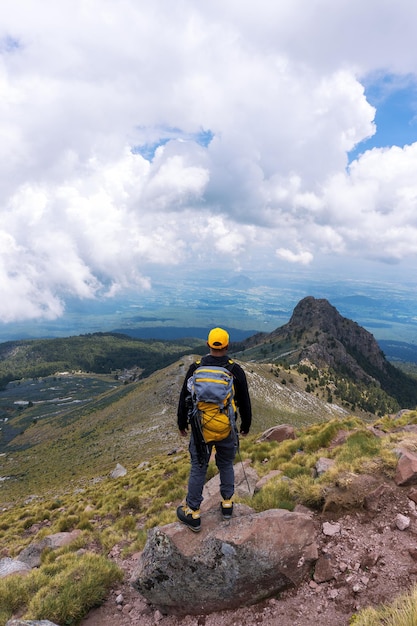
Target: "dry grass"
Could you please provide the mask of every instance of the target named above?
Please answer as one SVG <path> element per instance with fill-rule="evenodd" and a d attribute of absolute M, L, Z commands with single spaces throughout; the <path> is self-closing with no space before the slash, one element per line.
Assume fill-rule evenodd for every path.
<path fill-rule="evenodd" d="M 358 614 L 353 616 L 350 621 L 350 626 L 415 626 L 417 623 L 417 585 L 410 592 L 400 596 L 393 603 L 375 608 L 368 608 L 363 610 Z"/>

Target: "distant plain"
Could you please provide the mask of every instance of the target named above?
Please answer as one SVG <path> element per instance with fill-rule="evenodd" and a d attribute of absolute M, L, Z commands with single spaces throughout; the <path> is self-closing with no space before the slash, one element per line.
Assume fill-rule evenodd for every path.
<path fill-rule="evenodd" d="M 67 300 L 65 314 L 57 320 L 40 320 L 0 324 L 0 342 L 19 339 L 46 337 L 63 337 L 96 332 L 118 331 L 142 338 L 175 339 L 179 337 L 192 336 L 204 339 L 208 329 L 214 325 L 222 325 L 230 330 L 231 339 L 236 341 L 260 331 L 269 332 L 289 321 L 294 308 L 301 299 L 309 295 L 327 299 L 343 316 L 355 321 L 373 334 L 377 340 L 399 341 L 417 345 L 417 288 L 414 283 L 387 281 L 332 279 L 300 273 L 286 274 L 274 272 L 254 273 L 211 273 L 203 278 L 194 274 L 183 276 L 176 275 L 174 270 L 171 274 L 161 275 L 154 279 L 151 290 L 125 294 L 120 298 L 89 300 Z"/>

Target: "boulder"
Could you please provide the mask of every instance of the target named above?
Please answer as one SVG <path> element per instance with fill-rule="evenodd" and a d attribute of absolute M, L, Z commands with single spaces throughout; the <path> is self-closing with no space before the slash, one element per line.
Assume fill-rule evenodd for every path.
<path fill-rule="evenodd" d="M 335 574 L 331 563 L 329 555 L 321 555 L 318 559 L 315 565 L 314 571 L 313 578 L 316 583 L 322 583 L 327 582 L 335 578 Z"/>
<path fill-rule="evenodd" d="M 272 441 L 281 442 L 288 439 L 296 439 L 294 426 L 287 424 L 283 424 L 276 426 L 272 427 L 263 433 L 258 440 L 259 442 L 266 441 Z"/>
<path fill-rule="evenodd" d="M 32 570 L 30 566 L 22 562 L 17 561 L 8 557 L 0 558 L 0 578 L 4 578 L 10 575 L 15 574 L 25 574 Z"/>
<path fill-rule="evenodd" d="M 399 513 L 396 517 L 395 522 L 397 528 L 402 531 L 407 529 L 410 525 L 410 521 L 411 521 L 409 517 Z"/>
<path fill-rule="evenodd" d="M 119 463 L 117 463 L 115 469 L 110 472 L 110 477 L 114 479 L 125 476 L 127 474 L 127 470 Z"/>
<path fill-rule="evenodd" d="M 397 485 L 402 486 L 409 485 L 417 483 L 417 455 L 412 452 L 408 450 L 400 450 L 400 457 L 397 465 L 395 477 L 394 479 Z"/>
<path fill-rule="evenodd" d="M 64 546 L 68 545 L 77 539 L 82 533 L 78 528 L 70 532 L 61 532 L 50 535 L 38 542 L 31 544 L 21 551 L 16 560 L 27 564 L 30 568 L 39 567 L 41 563 L 42 552 L 47 548 L 54 550 Z"/>
<path fill-rule="evenodd" d="M 256 493 L 260 491 L 269 481 L 274 479 L 278 477 L 278 476 L 282 476 L 282 471 L 280 470 L 271 470 L 269 473 L 264 476 L 256 483 L 254 492 Z"/>
<path fill-rule="evenodd" d="M 315 465 L 315 469 L 317 476 L 321 476 L 324 473 L 328 471 L 333 467 L 335 466 L 335 460 L 325 457 L 320 457 L 317 461 Z"/>
<path fill-rule="evenodd" d="M 193 533 L 181 523 L 174 523 L 150 530 L 145 547 L 131 581 L 134 588 L 163 613 L 182 615 L 191 614 L 205 614 L 222 610 L 235 609 L 243 605 L 249 605 L 276 594 L 285 588 L 298 585 L 309 575 L 318 555 L 314 526 L 310 516 L 278 509 L 257 513 L 236 503 L 233 519 L 222 522 L 219 511 L 210 511 L 202 515 L 202 529 L 200 533 Z"/>

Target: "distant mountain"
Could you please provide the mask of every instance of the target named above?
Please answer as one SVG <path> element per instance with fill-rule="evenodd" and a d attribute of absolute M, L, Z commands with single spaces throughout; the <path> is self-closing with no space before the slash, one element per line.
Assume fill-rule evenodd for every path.
<path fill-rule="evenodd" d="M 382 391 L 395 400 L 403 407 L 415 408 L 417 404 L 417 386 L 414 380 L 393 366 L 385 357 L 373 335 L 353 321 L 343 317 L 326 299 L 319 299 L 309 296 L 300 301 L 295 308 L 289 322 L 270 333 L 258 333 L 238 346 L 244 352 L 245 358 L 278 360 L 295 365 L 309 365 L 321 369 L 326 369 L 343 380 L 360 387 L 379 387 Z M 365 400 L 366 393 L 361 392 L 362 405 L 369 406 Z"/>
<path fill-rule="evenodd" d="M 205 344 L 210 327 L 191 327 L 169 326 L 142 326 L 144 327 L 126 328 L 116 328 L 112 332 L 126 335 L 132 337 L 142 339 L 172 341 L 180 339 L 185 339 L 194 338 L 199 339 Z M 241 341 L 253 335 L 257 331 L 253 330 L 243 330 L 235 328 L 228 328 L 229 336 L 235 341 Z"/>

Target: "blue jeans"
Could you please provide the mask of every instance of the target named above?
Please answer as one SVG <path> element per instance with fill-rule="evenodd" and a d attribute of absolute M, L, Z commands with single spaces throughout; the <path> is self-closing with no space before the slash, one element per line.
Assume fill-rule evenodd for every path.
<path fill-rule="evenodd" d="M 219 470 L 220 478 L 220 492 L 223 499 L 230 499 L 234 493 L 234 467 L 233 465 L 237 450 L 238 436 L 233 430 L 228 437 L 220 441 L 207 444 L 211 452 L 214 445 L 216 451 L 215 458 L 216 464 Z M 191 467 L 188 485 L 188 491 L 186 501 L 188 506 L 195 510 L 199 509 L 203 498 L 202 493 L 205 481 L 208 465 L 208 461 L 202 466 L 200 466 L 192 433 L 189 445 L 189 450 L 191 458 Z"/>

